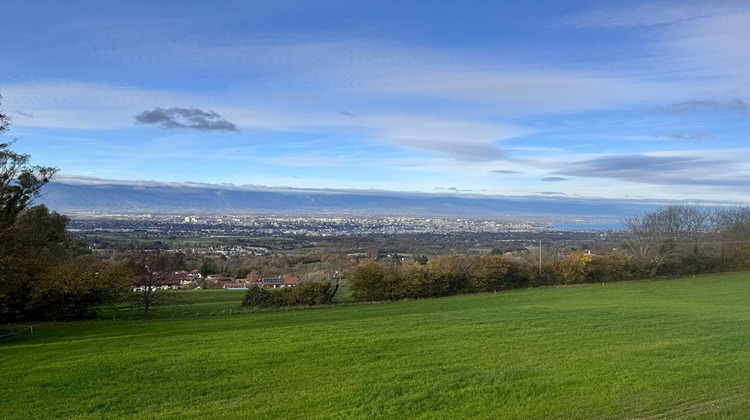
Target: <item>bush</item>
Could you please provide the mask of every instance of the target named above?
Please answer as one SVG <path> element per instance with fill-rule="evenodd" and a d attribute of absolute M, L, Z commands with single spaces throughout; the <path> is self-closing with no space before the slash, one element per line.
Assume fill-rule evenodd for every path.
<path fill-rule="evenodd" d="M 275 291 L 270 291 L 260 287 L 251 286 L 248 290 L 243 301 L 242 306 L 246 307 L 267 308 L 276 308 L 284 306 L 286 305 L 279 292 Z"/>
<path fill-rule="evenodd" d="M 353 296 L 358 299 L 367 301 L 382 300 L 397 300 L 407 297 L 406 292 L 407 288 L 403 278 L 393 266 L 384 267 L 371 260 L 367 260 L 354 267 L 349 276 L 349 286 Z"/>
<path fill-rule="evenodd" d="M 611 253 L 606 255 L 593 258 L 588 267 L 586 278 L 586 282 L 590 283 L 607 282 L 615 282 L 631 280 L 638 278 L 639 269 L 636 263 L 630 258 L 620 255 Z"/>
<path fill-rule="evenodd" d="M 303 282 L 294 287 L 283 288 L 278 290 L 261 288 L 253 286 L 249 288 L 241 305 L 245 307 L 264 308 L 277 308 L 287 306 L 310 306 L 331 305 L 338 290 L 338 282 L 311 282 Z"/>
<path fill-rule="evenodd" d="M 370 260 L 362 262 L 351 271 L 349 277 L 351 290 L 355 298 L 362 300 L 393 300 L 409 298 L 425 298 L 447 296 L 465 293 L 474 293 L 496 291 L 529 286 L 531 282 L 530 269 L 526 265 L 498 255 L 489 255 L 478 257 L 455 255 L 437 256 L 425 265 L 415 264 L 405 267 L 384 266 Z"/>
<path fill-rule="evenodd" d="M 286 304 L 290 306 L 301 305 L 311 306 L 328 305 L 332 305 L 336 293 L 338 289 L 338 283 L 328 282 L 329 281 L 322 282 L 311 281 L 300 283 L 294 287 L 282 289 L 279 293 Z"/>
<path fill-rule="evenodd" d="M 471 274 L 470 287 L 469 292 L 473 293 L 488 292 L 492 292 L 529 286 L 529 276 L 519 263 L 499 255 L 490 255 L 479 256 Z"/>

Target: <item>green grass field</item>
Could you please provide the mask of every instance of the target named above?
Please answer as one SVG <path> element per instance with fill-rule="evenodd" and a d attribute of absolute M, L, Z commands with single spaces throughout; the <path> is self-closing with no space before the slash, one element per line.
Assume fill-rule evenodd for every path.
<path fill-rule="evenodd" d="M 245 295 L 246 290 L 182 290 L 177 292 L 178 300 L 183 304 L 175 306 L 158 307 L 151 311 L 147 318 L 197 317 L 230 315 L 230 309 L 232 313 L 240 311 L 240 305 Z M 118 310 L 112 307 L 106 307 L 99 310 L 99 317 L 108 320 L 140 319 L 144 318 L 141 312 L 130 310 Z"/>
<path fill-rule="evenodd" d="M 36 327 L 35 334 L 23 334 L 0 342 L 0 417 L 9 419 L 82 418 L 375 418 L 618 418 L 664 419 L 669 418 L 750 418 L 750 274 L 737 274 L 666 281 L 528 290 L 415 301 L 198 317 L 181 316 L 142 320 L 76 322 Z M 228 302 L 203 303 L 218 308 Z"/>

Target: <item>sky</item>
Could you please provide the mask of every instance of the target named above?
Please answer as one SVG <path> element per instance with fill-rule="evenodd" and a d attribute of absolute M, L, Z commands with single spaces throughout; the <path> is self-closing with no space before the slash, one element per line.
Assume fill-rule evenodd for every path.
<path fill-rule="evenodd" d="M 468 195 L 506 195 L 748 202 L 750 198 L 750 12 L 749 2 L 495 1 L 198 1 L 122 2 L 3 0 L 0 4 L 0 93 L 4 112 L 12 116 L 12 128 L 4 137 L 18 139 L 13 149 L 33 155 L 33 163 L 60 167 L 59 181 L 88 183 L 92 178 L 312 188 L 369 189 Z"/>

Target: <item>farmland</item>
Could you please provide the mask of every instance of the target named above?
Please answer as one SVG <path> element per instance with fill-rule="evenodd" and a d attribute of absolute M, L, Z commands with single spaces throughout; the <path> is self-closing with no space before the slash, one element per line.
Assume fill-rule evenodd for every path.
<path fill-rule="evenodd" d="M 269 311 L 228 315 L 228 309 L 238 308 L 242 293 L 217 291 L 194 292 L 193 305 L 164 309 L 155 319 L 107 320 L 40 325 L 34 332 L 0 340 L 0 400 L 5 418 L 339 418 L 748 418 L 750 408 L 750 274 L 731 274 L 664 281 L 551 288 L 391 303 L 343 305 L 332 308 Z"/>

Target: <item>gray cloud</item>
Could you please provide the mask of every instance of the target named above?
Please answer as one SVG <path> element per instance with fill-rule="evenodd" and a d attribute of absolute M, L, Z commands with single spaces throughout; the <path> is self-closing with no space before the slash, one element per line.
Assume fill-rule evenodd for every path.
<path fill-rule="evenodd" d="M 27 118 L 34 118 L 34 116 L 33 114 L 20 111 L 17 110 L 13 112 L 13 115 L 16 115 Z"/>
<path fill-rule="evenodd" d="M 740 113 L 741 114 L 747 113 L 750 107 L 747 103 L 739 99 L 733 99 L 725 102 L 721 102 L 714 100 L 690 100 L 671 104 L 663 108 L 661 111 L 667 114 L 682 114 L 706 112 Z"/>
<path fill-rule="evenodd" d="M 356 117 L 356 114 L 350 112 L 348 111 L 343 110 L 339 111 L 339 114 L 351 117 Z"/>
<path fill-rule="evenodd" d="M 561 182 L 566 181 L 569 179 L 562 177 L 552 176 L 554 177 L 546 177 L 541 179 L 542 181 L 547 182 Z"/>
<path fill-rule="evenodd" d="M 134 117 L 138 124 L 149 124 L 158 125 L 163 128 L 168 129 L 178 128 L 205 131 L 229 131 L 240 132 L 236 125 L 224 119 L 217 113 L 213 111 L 205 111 L 195 108 L 190 109 L 177 107 L 166 108 L 168 109 L 157 107 L 150 111 L 144 111 Z"/>
<path fill-rule="evenodd" d="M 699 132 L 687 133 L 661 133 L 656 137 L 663 138 L 667 138 L 679 140 L 698 140 L 707 138 L 711 136 L 711 134 L 706 132 L 698 131 Z"/>
<path fill-rule="evenodd" d="M 453 192 L 473 192 L 473 190 L 471 189 L 460 189 L 456 187 L 446 187 L 448 188 L 440 187 L 434 187 L 434 189 L 439 190 L 441 190 Z"/>
<path fill-rule="evenodd" d="M 730 187 L 747 187 L 750 183 L 750 177 L 727 177 L 723 175 L 737 172 L 733 168 L 737 162 L 731 160 L 705 159 L 694 156 L 660 156 L 638 155 L 624 155 L 599 158 L 571 163 L 568 167 L 554 172 L 555 174 L 562 175 L 613 179 L 631 182 L 661 185 L 684 185 Z"/>
<path fill-rule="evenodd" d="M 566 196 L 567 194 L 560 192 L 550 192 L 545 191 L 541 192 L 536 192 L 536 194 L 547 196 Z"/>
<path fill-rule="evenodd" d="M 515 174 L 520 173 L 519 171 L 509 170 L 501 170 L 497 169 L 499 170 L 493 170 L 490 172 L 505 174 Z"/>

